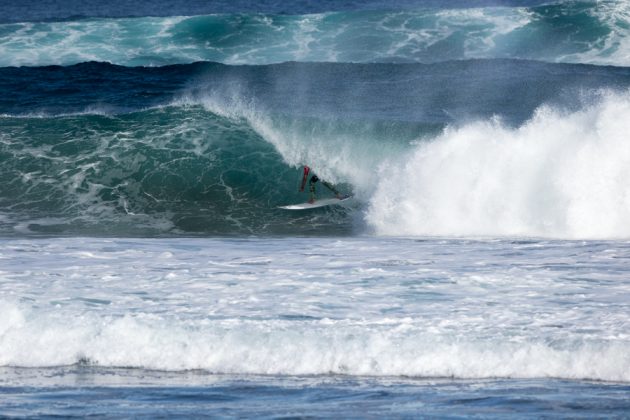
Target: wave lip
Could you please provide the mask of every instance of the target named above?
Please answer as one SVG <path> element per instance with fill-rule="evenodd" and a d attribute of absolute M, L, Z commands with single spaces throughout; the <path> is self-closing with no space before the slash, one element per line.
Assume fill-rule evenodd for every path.
<path fill-rule="evenodd" d="M 431 62 L 477 58 L 517 58 L 557 62 L 628 65 L 628 27 L 624 24 L 630 15 L 630 6 L 617 2 L 583 2 L 572 1 L 533 7 L 495 7 L 456 9 L 427 9 L 394 11 L 368 10 L 296 15 L 250 14 L 224 14 L 197 16 L 89 19 L 65 22 L 14 23 L 0 25 L 0 66 L 19 66 L 66 65 L 89 61 L 100 61 L 129 66 L 155 66 L 203 61 L 214 61 L 229 64 L 266 64 L 290 61 L 345 62 Z"/>

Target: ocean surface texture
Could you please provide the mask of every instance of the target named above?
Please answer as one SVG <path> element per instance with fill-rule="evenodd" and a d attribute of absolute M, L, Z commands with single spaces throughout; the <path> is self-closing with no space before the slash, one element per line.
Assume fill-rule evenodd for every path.
<path fill-rule="evenodd" d="M 630 5 L 620 0 L 327 1 L 164 1 L 28 0 L 0 6 L 0 416 L 225 417 L 286 418 L 484 417 L 628 418 L 630 401 Z M 352 198 L 340 205 L 301 212 L 277 208 L 309 199 L 298 189 L 304 164 Z M 319 183 L 316 196 L 327 199 L 332 194 Z"/>

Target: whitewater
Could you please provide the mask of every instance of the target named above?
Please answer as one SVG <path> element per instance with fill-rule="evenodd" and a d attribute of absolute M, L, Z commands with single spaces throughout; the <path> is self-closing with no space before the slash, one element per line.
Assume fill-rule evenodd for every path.
<path fill-rule="evenodd" d="M 0 351 L 2 365 L 50 367 L 81 363 L 112 367 L 120 366 L 160 370 L 202 369 L 212 373 L 308 375 L 335 374 L 385 376 L 483 378 L 528 378 L 547 377 L 629 382 L 628 288 L 621 261 L 628 259 L 628 246 L 611 248 L 608 243 L 526 241 L 365 239 L 321 239 L 157 240 L 84 240 L 80 251 L 74 240 L 55 239 L 36 242 L 7 242 L 1 257 L 9 262 L 3 276 L 12 279 L 11 290 L 3 289 L 5 296 L 20 290 L 20 300 L 2 301 L 4 321 Z M 605 265 L 610 273 L 593 280 L 583 279 L 583 260 L 594 271 Z M 103 280 L 86 287 L 84 279 L 92 276 Z M 34 272 L 39 287 L 32 289 Z M 507 268 L 496 269 L 496 260 Z M 596 302 L 609 301 L 605 308 Z M 567 250 L 575 255 L 567 260 Z M 33 256 L 20 256 L 28 250 Z"/>
<path fill-rule="evenodd" d="M 630 139 L 629 9 L 623 1 L 476 0 L 472 2 L 403 1 L 249 2 L 110 2 L 60 0 L 55 8 L 29 0 L 0 7 L 0 258 L 0 417 L 203 417 L 492 417 L 625 418 L 630 410 Z M 299 191 L 303 164 L 353 198 L 348 205 L 292 212 L 278 207 L 306 201 L 309 194 Z M 317 199 L 333 195 L 318 184 Z"/>
<path fill-rule="evenodd" d="M 627 263 L 630 249 L 627 242 L 588 241 L 355 238 L 118 239 L 70 238 L 2 241 L 2 261 L 0 353 L 3 393 L 7 398 L 0 406 L 5 413 L 67 414 L 62 402 L 47 407 L 37 400 L 39 392 L 83 398 L 96 393 L 103 402 L 80 410 L 89 414 L 128 413 L 124 407 L 132 401 L 136 415 L 175 409 L 181 413 L 222 412 L 257 415 L 269 393 L 282 395 L 284 409 L 295 410 L 300 400 L 314 393 L 325 399 L 302 410 L 312 413 L 345 412 L 347 401 L 370 405 L 374 413 L 388 413 L 411 415 L 421 400 L 426 413 L 443 416 L 442 392 L 448 406 L 458 399 L 493 399 L 491 406 L 482 408 L 465 403 L 460 413 L 493 415 L 498 412 L 566 412 L 557 402 L 571 401 L 575 391 L 586 401 L 571 413 L 621 415 L 627 408 L 630 357 Z M 528 400 L 514 409 L 509 399 L 517 395 Z M 159 405 L 150 408 L 141 402 L 149 394 Z M 373 401 L 371 392 L 388 394 L 388 399 Z M 186 395 L 199 403 L 185 409 Z M 247 386 L 249 397 L 237 396 Z M 300 397 L 291 394 L 298 388 L 305 394 Z"/>

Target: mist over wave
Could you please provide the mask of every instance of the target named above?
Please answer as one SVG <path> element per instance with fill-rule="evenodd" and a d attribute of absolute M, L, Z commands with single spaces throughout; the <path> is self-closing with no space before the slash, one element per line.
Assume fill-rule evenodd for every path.
<path fill-rule="evenodd" d="M 558 62 L 627 65 L 630 61 L 627 21 L 630 15 L 630 7 L 623 1 L 569 1 L 526 7 L 428 8 L 395 10 L 353 10 L 308 14 L 289 14 L 243 13 L 194 16 L 83 19 L 59 22 L 0 23 L 0 66 L 21 66 L 66 65 L 89 61 L 100 61 L 129 66 L 155 66 L 203 61 L 213 61 L 231 64 L 268 64 L 288 61 L 329 62 L 434 62 L 459 59 L 484 58 L 516 58 Z"/>
<path fill-rule="evenodd" d="M 529 119 L 536 108 L 545 103 L 560 107 L 577 109 L 587 100 L 586 96 L 601 89 L 623 90 L 630 86 L 630 70 L 622 67 L 604 67 L 588 65 L 556 64 L 518 60 L 469 60 L 427 64 L 286 63 L 260 66 L 234 66 L 204 62 L 155 68 L 118 66 L 105 63 L 90 62 L 64 67 L 57 66 L 10 68 L 0 68 L 0 87 L 6 94 L 0 100 L 0 115 L 11 117 L 48 117 L 91 114 L 116 115 L 162 107 L 192 97 L 192 103 L 228 102 L 250 103 L 266 114 L 283 114 L 295 117 L 398 123 L 415 122 L 440 125 L 499 116 L 511 125 L 518 125 Z"/>

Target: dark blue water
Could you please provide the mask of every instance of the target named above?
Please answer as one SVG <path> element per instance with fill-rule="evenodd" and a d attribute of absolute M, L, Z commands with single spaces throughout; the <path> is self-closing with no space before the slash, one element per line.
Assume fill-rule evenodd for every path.
<path fill-rule="evenodd" d="M 48 115 L 99 112 L 116 115 L 169 105 L 184 97 L 200 100 L 205 96 L 226 97 L 237 94 L 242 102 L 252 101 L 267 112 L 292 116 L 357 119 L 398 122 L 418 122 L 438 124 L 459 123 L 476 119 L 498 116 L 513 125 L 520 125 L 530 117 L 536 108 L 544 104 L 557 106 L 569 110 L 580 108 L 588 98 L 583 96 L 603 90 L 623 91 L 630 86 L 630 70 L 625 67 L 603 67 L 590 65 L 554 64 L 520 60 L 468 60 L 443 62 L 438 64 L 365 64 L 327 63 L 288 63 L 273 65 L 228 66 L 218 63 L 200 63 L 159 67 L 127 67 L 92 62 L 63 67 L 59 66 L 0 68 L 0 87 L 6 94 L 0 101 L 0 114 L 11 116 Z"/>
<path fill-rule="evenodd" d="M 630 388 L 627 384 L 607 384 L 585 381 L 547 380 L 473 380 L 351 377 L 335 376 L 287 377 L 282 378 L 209 375 L 202 372 L 179 374 L 150 371 L 138 372 L 113 369 L 95 369 L 87 367 L 69 367 L 64 369 L 3 370 L 4 377 L 16 377 L 23 385 L 1 386 L 0 412 L 7 416 L 82 417 L 88 416 L 123 417 L 222 417 L 275 418 L 298 417 L 327 418 L 331 416 L 349 418 L 411 417 L 423 416 L 446 418 L 480 417 L 519 418 L 543 417 L 564 418 L 625 418 L 630 407 L 628 396 Z M 572 396 L 588 391 L 589 397 L 577 400 Z"/>

